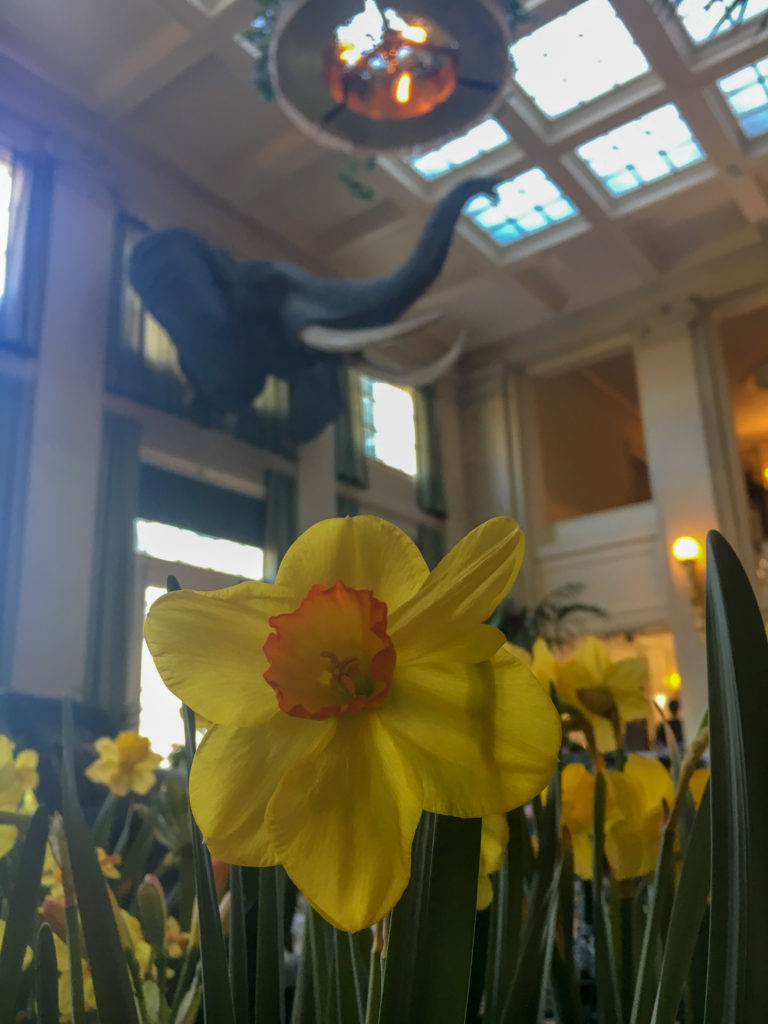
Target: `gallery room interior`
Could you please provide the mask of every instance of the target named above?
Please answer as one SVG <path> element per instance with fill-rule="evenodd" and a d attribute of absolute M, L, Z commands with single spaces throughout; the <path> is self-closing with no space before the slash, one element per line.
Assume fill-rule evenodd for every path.
<path fill-rule="evenodd" d="M 327 516 L 370 513 L 390 519 L 417 541 L 431 565 L 474 525 L 494 515 L 512 515 L 524 529 L 527 553 L 511 598 L 530 610 L 554 592 L 606 614 L 570 618 L 567 635 L 600 634 L 616 657 L 644 653 L 650 665 L 649 695 L 663 707 L 676 696 L 693 728 L 706 703 L 700 602 L 705 535 L 713 527 L 730 539 L 765 601 L 768 572 L 768 88 L 761 0 L 730 16 L 724 4 L 690 0 L 674 9 L 645 0 L 531 0 L 515 27 L 502 81 L 468 90 L 474 101 L 442 124 L 440 139 L 379 138 L 345 153 L 343 118 L 303 111 L 288 72 L 274 97 L 266 99 L 257 6 L 251 0 L 5 1 L 0 12 L 0 373 L 2 393 L 0 668 L 3 689 L 50 698 L 71 697 L 107 712 L 117 725 L 141 725 L 162 753 L 180 739 L 180 721 L 142 648 L 142 618 L 172 571 L 184 586 L 205 590 L 271 574 L 294 535 Z M 340 358 L 344 411 L 305 442 L 291 436 L 287 377 L 269 376 L 247 409 L 211 413 L 196 406 L 175 347 L 130 282 L 130 252 L 152 229 L 185 228 L 238 261 L 281 261 L 333 280 L 376 278 L 406 266 L 433 209 L 469 178 L 495 179 L 499 191 L 464 203 L 443 269 L 403 315 L 415 328 L 377 349 Z M 403 385 L 393 367 L 413 378 L 448 352 L 452 364 L 427 384 Z M 699 543 L 676 558 L 672 545 L 683 536 Z"/>

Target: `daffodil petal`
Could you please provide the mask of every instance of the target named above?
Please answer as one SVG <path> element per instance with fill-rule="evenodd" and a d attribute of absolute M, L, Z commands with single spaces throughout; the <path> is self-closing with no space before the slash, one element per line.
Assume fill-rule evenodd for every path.
<path fill-rule="evenodd" d="M 269 584 L 253 582 L 210 592 L 178 591 L 162 596 L 151 608 L 145 626 L 145 636 L 159 672 L 165 683 L 186 705 L 215 723 L 241 726 L 257 724 L 273 714 L 277 706 L 274 692 L 262 677 L 269 664 L 261 648 L 270 632 L 269 616 L 294 611 L 300 601 L 292 592 Z"/>
<path fill-rule="evenodd" d="M 604 643 L 592 635 L 585 637 L 579 647 L 575 657 L 594 680 L 602 680 L 611 664 L 610 657 Z"/>
<path fill-rule="evenodd" d="M 252 727 L 239 728 L 215 725 L 208 730 L 195 755 L 190 776 L 190 802 L 195 819 L 212 854 L 227 863 L 251 866 L 271 866 L 278 862 L 264 825 L 266 807 L 284 775 L 301 759 L 310 757 L 333 736 L 335 720 L 317 722 L 298 718 L 276 711 L 267 721 Z"/>
<path fill-rule="evenodd" d="M 523 554 L 523 537 L 518 525 L 509 518 L 498 517 L 490 520 L 473 530 L 444 557 L 417 593 L 390 617 L 388 630 L 398 652 L 413 657 L 437 648 L 487 619 L 509 590 L 519 570 Z"/>
<path fill-rule="evenodd" d="M 464 664 L 470 664 L 490 660 L 504 644 L 504 634 L 497 628 L 487 624 L 482 624 L 473 627 L 440 645 L 440 659 L 449 662 L 455 661 Z M 429 660 L 434 658 L 434 651 L 429 651 L 420 656 L 416 655 L 408 658 L 409 663 L 416 663 L 421 660 Z"/>
<path fill-rule="evenodd" d="M 516 808 L 542 791 L 554 772 L 561 741 L 561 723 L 555 707 L 529 669 L 504 652 L 499 652 L 491 662 L 466 666 L 425 662 L 398 668 L 389 701 L 378 711 L 383 723 L 390 730 L 422 779 L 425 810 L 461 817 L 483 817 Z"/>
<path fill-rule="evenodd" d="M 356 516 L 322 521 L 311 527 L 293 543 L 283 558 L 276 577 L 276 584 L 304 596 L 313 585 L 320 583 L 331 586 L 339 579 L 349 588 L 372 591 L 375 597 L 387 604 L 389 613 L 410 599 L 428 577 L 429 571 L 417 547 L 405 533 L 390 523 L 373 516 Z"/>
<path fill-rule="evenodd" d="M 647 717 L 649 703 L 644 691 L 648 677 L 648 663 L 644 657 L 623 659 L 611 665 L 605 674 L 605 683 L 612 692 L 620 715 L 624 722 Z"/>
<path fill-rule="evenodd" d="M 287 772 L 266 809 L 267 829 L 279 861 L 312 905 L 338 929 L 358 931 L 382 919 L 400 897 L 410 876 L 411 843 L 423 808 L 420 780 L 380 722 L 378 713 L 365 713 L 339 720 L 332 741 L 316 756 L 302 761 Z"/>

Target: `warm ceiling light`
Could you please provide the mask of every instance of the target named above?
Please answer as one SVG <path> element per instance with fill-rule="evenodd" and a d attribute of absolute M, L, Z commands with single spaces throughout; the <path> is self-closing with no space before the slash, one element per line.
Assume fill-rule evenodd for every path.
<path fill-rule="evenodd" d="M 426 114 L 445 101 L 455 90 L 458 79 L 459 50 L 456 41 L 430 19 L 384 7 L 373 0 L 366 0 L 364 10 L 338 27 L 325 52 L 325 76 L 332 98 L 350 111 L 377 120 L 411 118 Z"/>
<path fill-rule="evenodd" d="M 285 113 L 316 140 L 346 150 L 373 152 L 404 152 L 431 145 L 459 135 L 488 115 L 500 102 L 510 74 L 508 20 L 501 0 L 463 0 L 454 4 L 439 0 L 403 0 L 403 10 L 382 0 L 281 0 L 269 56 L 270 79 L 277 99 Z"/>
<path fill-rule="evenodd" d="M 678 561 L 683 562 L 695 561 L 701 557 L 702 551 L 701 545 L 695 538 L 688 536 L 681 536 L 676 539 L 672 546 L 672 551 L 674 556 Z"/>

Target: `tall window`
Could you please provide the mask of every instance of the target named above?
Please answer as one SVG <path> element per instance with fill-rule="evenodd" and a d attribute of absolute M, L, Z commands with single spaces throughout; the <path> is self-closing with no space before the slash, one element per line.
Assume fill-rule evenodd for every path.
<path fill-rule="evenodd" d="M 263 550 L 259 547 L 205 535 L 159 522 L 137 519 L 135 523 L 135 550 L 139 558 L 139 585 L 143 606 L 142 623 L 154 601 L 166 592 L 165 577 L 171 572 L 196 590 L 213 590 L 248 579 L 261 579 L 263 572 Z M 184 734 L 179 701 L 162 682 L 146 644 L 143 641 L 139 671 L 139 732 L 150 739 L 154 750 L 166 756 L 171 753 L 174 746 L 183 744 Z"/>
<path fill-rule="evenodd" d="M 409 389 L 383 382 L 361 375 L 361 385 L 364 451 L 366 455 L 374 459 L 411 476 L 415 476 L 417 469 L 416 444 L 413 395 Z"/>
<path fill-rule="evenodd" d="M 183 743 L 183 730 L 179 701 L 166 688 L 160 679 L 146 645 L 139 640 L 138 633 L 150 606 L 166 589 L 167 575 L 174 574 L 184 588 L 205 591 L 231 586 L 245 579 L 261 579 L 263 575 L 264 501 L 260 498 L 146 463 L 141 468 L 137 516 L 134 520 L 134 549 L 136 558 L 134 619 L 138 636 L 133 651 L 132 675 L 138 690 L 138 716 L 140 732 L 151 739 L 154 749 L 167 756 L 174 745 Z"/>

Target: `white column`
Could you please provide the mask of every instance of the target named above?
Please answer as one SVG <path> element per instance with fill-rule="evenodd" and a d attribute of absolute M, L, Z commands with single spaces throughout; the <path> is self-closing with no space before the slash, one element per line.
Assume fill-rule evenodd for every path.
<path fill-rule="evenodd" d="M 299 450 L 297 470 L 297 526 L 300 534 L 315 522 L 336 516 L 335 434 L 332 424 L 324 430 L 320 435 L 308 443 L 300 446 Z"/>
<path fill-rule="evenodd" d="M 37 370 L 31 459 L 12 688 L 45 696 L 77 696 L 82 692 L 90 600 L 92 554 L 100 448 L 105 349 L 111 279 L 115 206 L 108 192 L 82 169 L 60 164 L 56 169 L 51 217 L 47 273 Z"/>
<path fill-rule="evenodd" d="M 685 569 L 672 556 L 672 544 L 678 536 L 693 536 L 704 544 L 708 530 L 721 528 L 697 365 L 694 336 L 689 325 L 690 319 L 684 314 L 680 317 L 670 316 L 665 323 L 652 325 L 635 348 L 638 392 L 643 419 L 648 463 L 652 492 L 658 508 L 669 602 L 669 624 L 674 636 L 677 660 L 682 680 L 683 714 L 690 739 L 707 704 L 705 647 L 703 633 L 697 628 Z M 703 582 L 703 561 L 698 567 Z"/>
<path fill-rule="evenodd" d="M 494 515 L 514 515 L 516 506 L 511 468 L 511 453 L 507 401 L 505 383 L 506 367 L 496 364 L 475 371 L 465 379 L 461 399 L 462 453 L 469 525 L 473 526 Z"/>
<path fill-rule="evenodd" d="M 436 418 L 439 425 L 441 456 L 447 513 L 445 525 L 446 551 L 453 546 L 465 535 L 469 528 L 467 505 L 468 499 L 461 454 L 462 448 L 462 428 L 458 400 L 457 376 L 452 375 L 441 380 L 436 388 L 435 405 Z"/>

